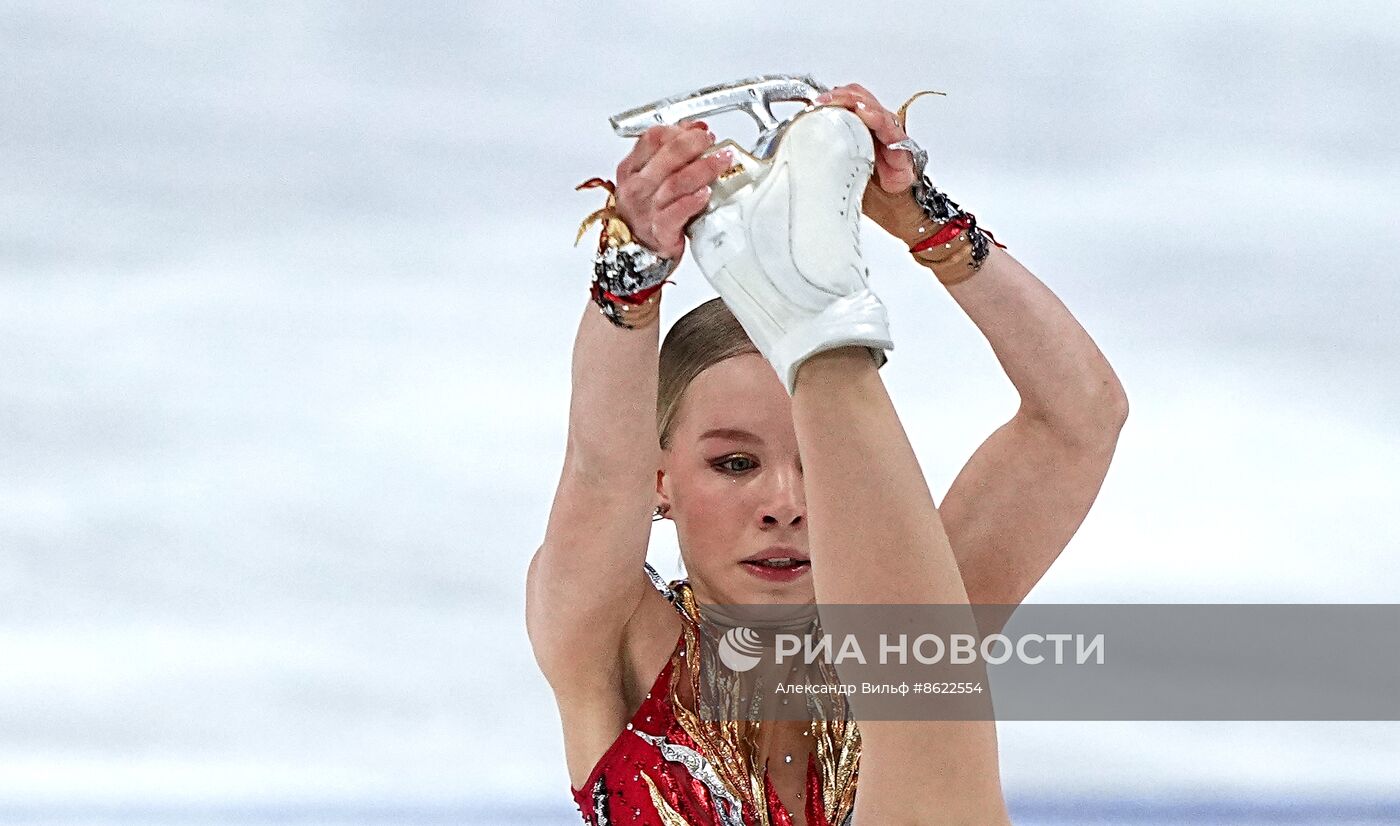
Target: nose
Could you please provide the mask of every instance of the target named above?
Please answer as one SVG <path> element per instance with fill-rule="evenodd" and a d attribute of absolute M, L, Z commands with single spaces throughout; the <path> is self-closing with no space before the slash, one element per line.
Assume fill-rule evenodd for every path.
<path fill-rule="evenodd" d="M 800 470 L 792 468 L 774 472 L 769 494 L 763 504 L 761 521 L 765 527 L 784 525 L 793 526 L 800 525 L 805 518 L 805 493 Z"/>

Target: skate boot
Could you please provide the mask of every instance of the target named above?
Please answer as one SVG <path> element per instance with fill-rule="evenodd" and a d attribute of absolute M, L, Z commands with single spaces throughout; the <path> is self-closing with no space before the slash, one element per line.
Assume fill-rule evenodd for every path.
<path fill-rule="evenodd" d="M 799 366 L 808 358 L 824 350 L 853 345 L 868 346 L 878 366 L 886 362 L 885 350 L 893 349 L 886 309 L 870 289 L 859 242 L 862 197 L 873 170 L 873 142 L 869 130 L 854 114 L 839 106 L 819 106 L 801 112 L 784 125 L 769 158 L 756 157 L 728 140 L 712 149 L 733 148 L 734 168 L 713 185 L 709 207 L 687 227 L 694 259 L 761 353 L 770 361 L 790 394 L 794 391 Z"/>
<path fill-rule="evenodd" d="M 710 151 L 731 147 L 735 163 L 714 185 L 707 209 L 686 228 L 697 263 L 756 345 L 774 367 L 790 394 L 794 389 L 798 368 L 804 360 L 823 350 L 852 345 L 868 346 L 878 366 L 892 347 L 885 308 L 868 287 L 868 275 L 858 247 L 862 197 L 873 168 L 873 139 L 856 115 L 838 106 L 813 107 L 810 102 L 829 88 L 807 75 L 764 75 L 707 87 L 655 101 L 612 116 L 609 121 L 618 136 L 637 137 L 656 124 L 678 124 L 729 111 L 741 111 L 751 116 L 761 131 L 751 151 L 726 140 Z M 808 107 L 787 121 L 774 116 L 772 104 L 793 101 L 808 103 Z"/>

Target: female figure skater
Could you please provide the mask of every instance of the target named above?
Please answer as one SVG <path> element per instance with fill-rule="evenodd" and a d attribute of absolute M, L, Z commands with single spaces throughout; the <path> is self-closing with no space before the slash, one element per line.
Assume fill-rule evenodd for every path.
<path fill-rule="evenodd" d="M 527 578 L 527 627 L 537 661 L 557 697 L 573 795 L 586 823 L 741 826 L 1007 823 L 993 721 L 766 721 L 747 727 L 703 721 L 696 714 L 696 604 L 1019 604 L 1076 532 L 1100 489 L 1128 410 L 1124 391 L 1099 349 L 1054 294 L 945 198 L 943 230 L 920 214 L 907 216 L 916 169 L 909 152 L 888 146 L 904 139 L 903 120 L 854 83 L 815 101 L 854 113 L 875 139 L 875 171 L 865 191 L 864 212 L 910 245 L 987 338 L 1021 398 L 1019 410 L 975 451 L 937 507 L 879 374 L 880 353 L 865 346 L 834 346 L 803 359 L 789 389 L 720 298 L 707 302 L 676 321 L 658 355 L 659 282 L 625 296 L 595 288 L 579 326 L 573 352 L 572 397 L 565 461 L 543 543 L 530 562 Z M 703 125 L 657 126 L 643 135 L 618 167 L 613 228 L 664 259 L 680 259 L 686 224 L 706 207 L 710 189 L 733 160 L 709 152 L 716 140 Z M 665 585 L 645 563 L 652 515 L 674 520 L 688 579 Z"/>

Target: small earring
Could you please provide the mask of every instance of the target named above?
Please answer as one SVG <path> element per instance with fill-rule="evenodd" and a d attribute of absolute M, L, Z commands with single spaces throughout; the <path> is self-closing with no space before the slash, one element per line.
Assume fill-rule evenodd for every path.
<path fill-rule="evenodd" d="M 659 505 L 654 509 L 652 517 L 652 522 L 660 521 L 665 518 L 665 515 L 667 511 L 663 506 Z"/>

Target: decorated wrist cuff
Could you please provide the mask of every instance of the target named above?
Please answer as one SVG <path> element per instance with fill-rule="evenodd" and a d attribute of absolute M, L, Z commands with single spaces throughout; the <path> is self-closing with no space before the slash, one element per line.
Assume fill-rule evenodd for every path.
<path fill-rule="evenodd" d="M 992 244 L 1004 248 L 989 233 L 978 226 L 976 216 L 964 210 L 944 193 L 934 187 L 925 175 L 913 185 L 913 197 L 925 214 L 937 227 L 933 234 L 913 245 L 910 250 L 918 258 L 931 264 L 950 263 L 955 258 L 966 258 L 965 264 L 976 272 L 988 255 Z"/>
<path fill-rule="evenodd" d="M 893 197 L 879 191 L 874 198 L 867 198 L 867 205 L 877 206 L 879 215 L 871 215 L 883 224 L 899 223 L 899 230 L 890 230 L 910 244 L 910 252 L 917 261 L 933 270 L 942 284 L 949 286 L 960 283 L 975 274 L 989 254 L 992 245 L 1004 248 L 990 233 L 977 226 L 977 218 L 932 185 L 925 173 L 928 154 L 913 138 L 906 137 L 888 147 L 908 151 L 912 158 L 915 182 L 908 193 L 891 203 Z M 932 91 L 920 91 L 900 105 L 894 118 L 907 135 L 907 113 L 911 104 L 922 95 L 944 93 Z"/>
<path fill-rule="evenodd" d="M 579 185 L 576 189 L 605 188 L 609 194 L 606 205 L 588 216 L 580 226 L 575 243 L 579 241 L 593 222 L 601 220 L 602 224 L 589 294 L 604 316 L 616 326 L 631 329 L 648 325 L 659 316 L 659 292 L 679 262 L 661 256 L 634 240 L 630 229 L 617 213 L 615 184 L 604 179 L 594 178 Z"/>
<path fill-rule="evenodd" d="M 655 315 L 654 309 L 658 303 L 660 290 L 676 267 L 675 260 L 660 257 L 649 249 L 635 242 L 631 242 L 618 246 L 604 246 L 595 257 L 591 291 L 591 296 L 604 316 L 615 325 L 631 329 L 648 324 Z"/>

